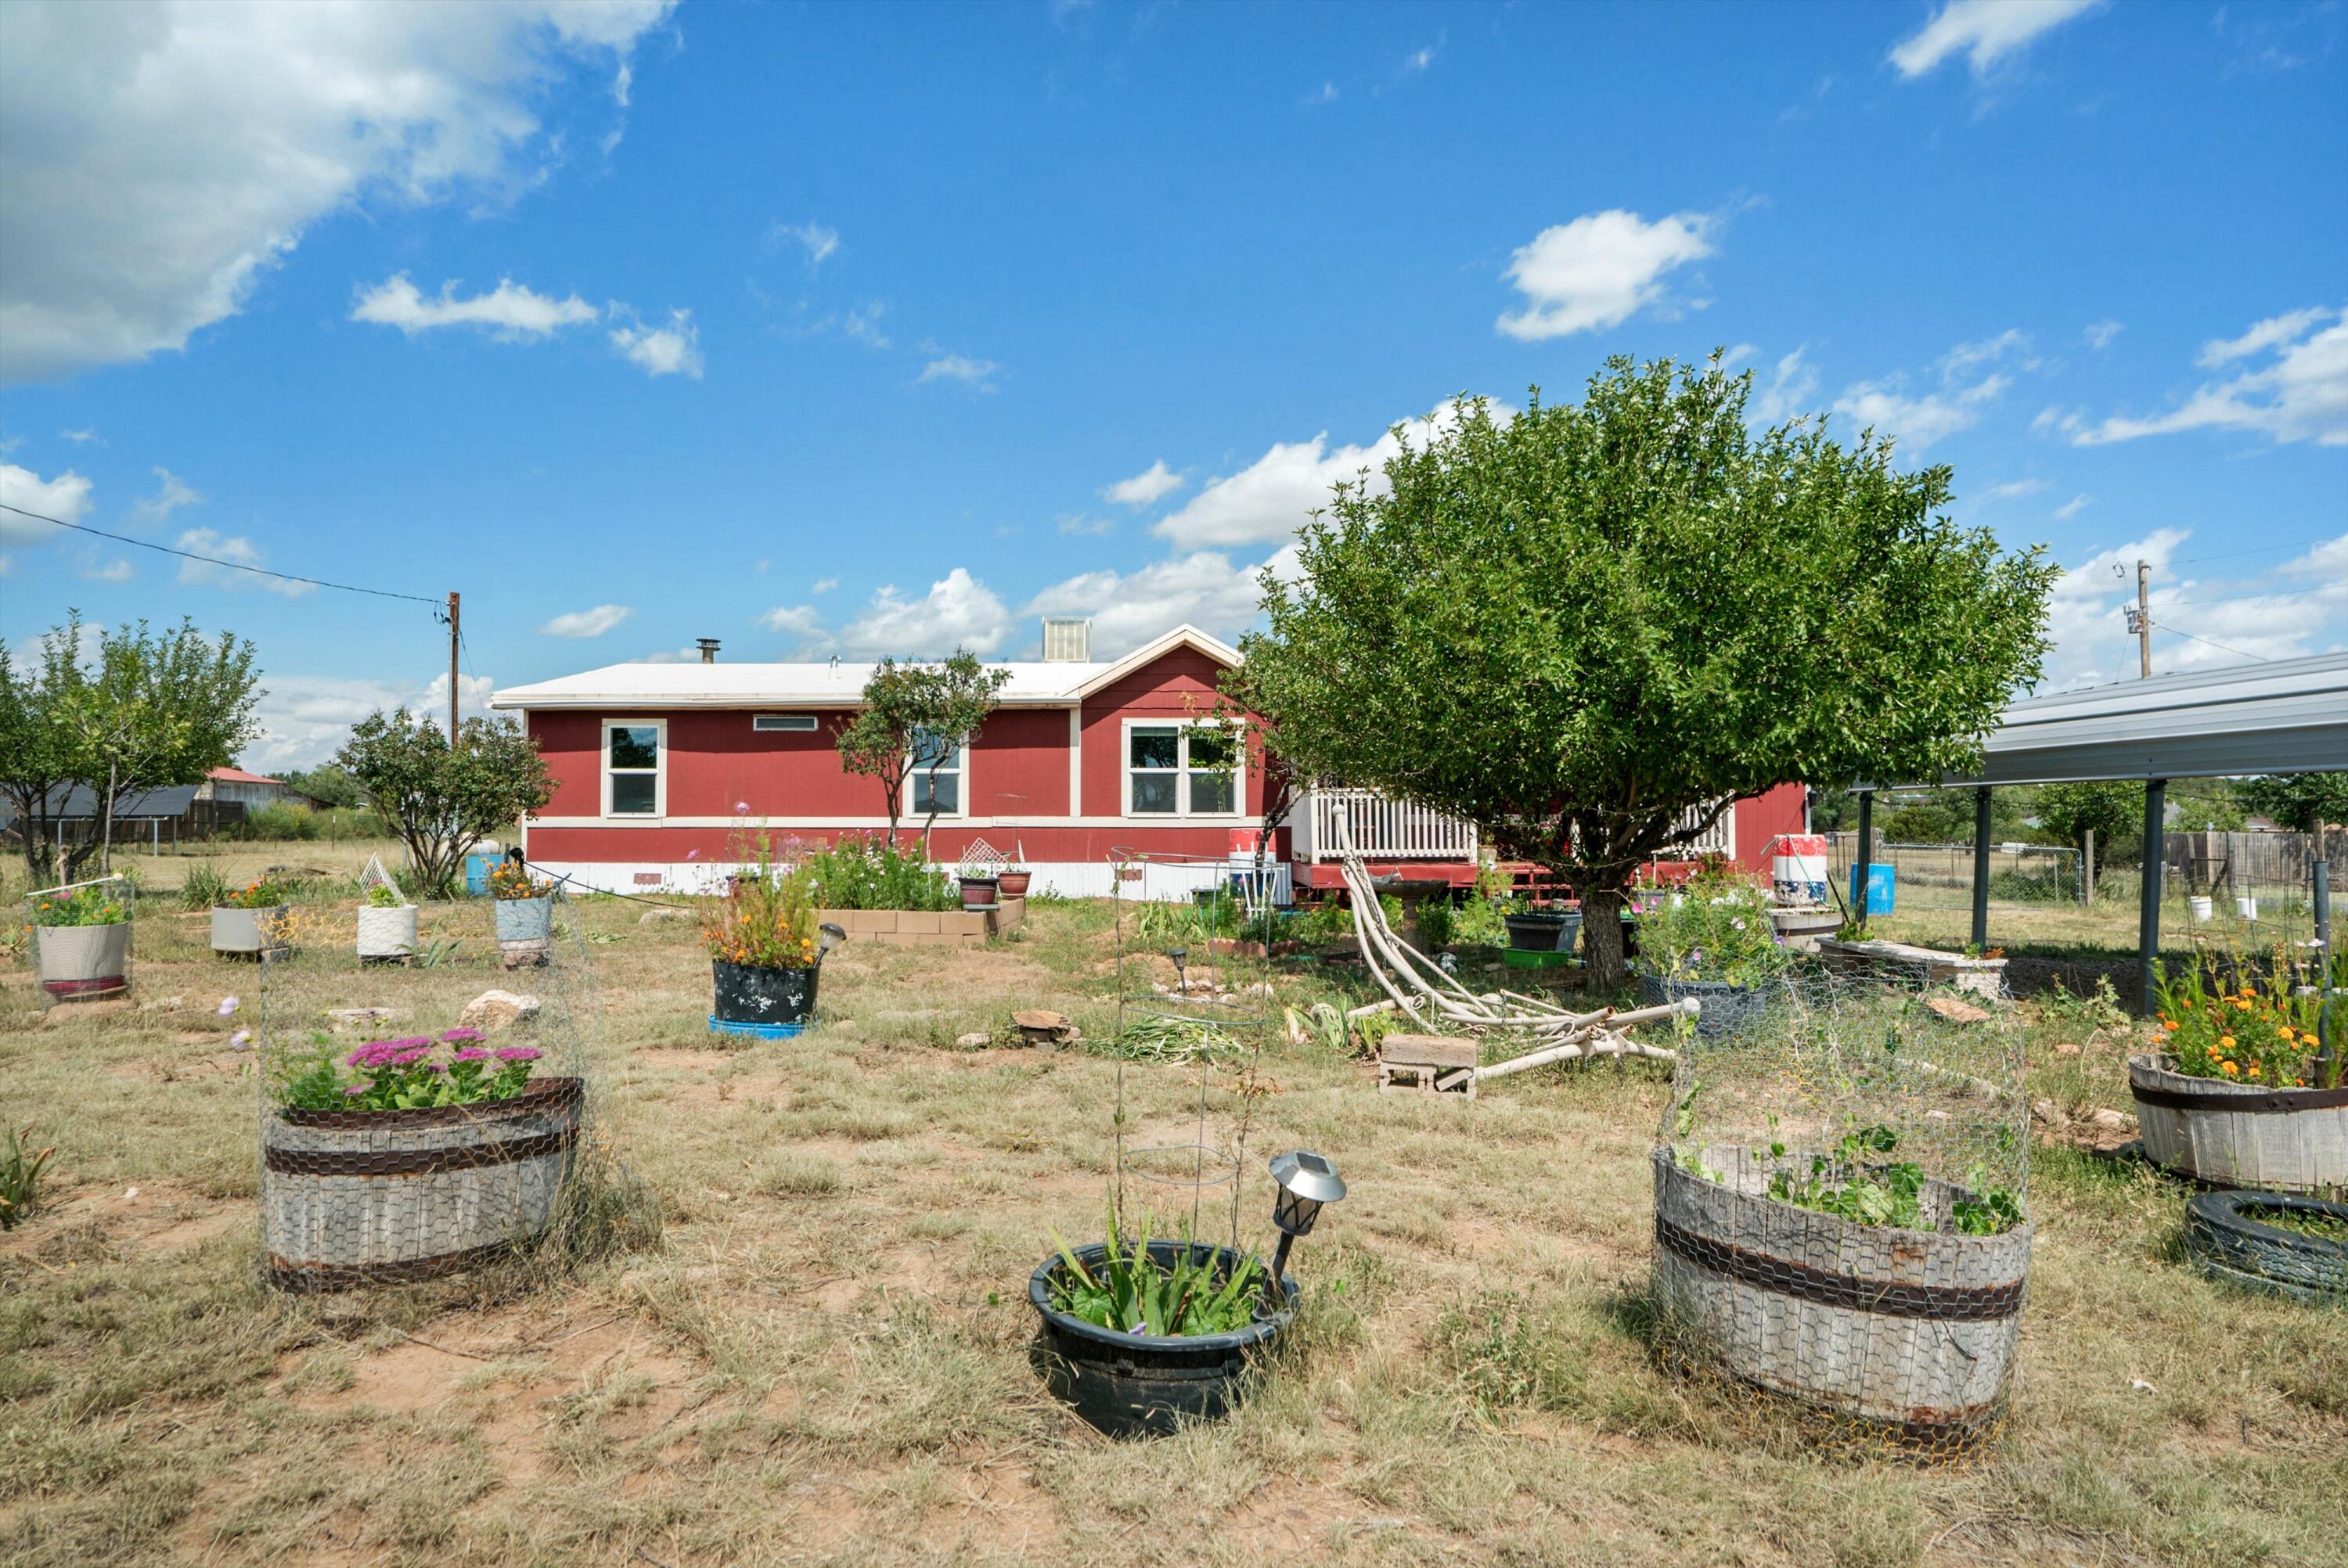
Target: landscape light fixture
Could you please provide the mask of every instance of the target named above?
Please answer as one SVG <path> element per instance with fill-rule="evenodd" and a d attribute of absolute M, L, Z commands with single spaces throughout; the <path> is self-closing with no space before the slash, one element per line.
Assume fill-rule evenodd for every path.
<path fill-rule="evenodd" d="M 1177 970 L 1178 979 L 1178 991 L 1184 996 L 1188 995 L 1187 975 L 1185 967 L 1188 955 L 1187 948 L 1169 948 L 1168 955 Z"/>
<path fill-rule="evenodd" d="M 832 922 L 824 922 L 819 925 L 819 936 L 817 956 L 818 967 L 829 952 L 844 944 L 848 938 L 847 931 L 839 924 Z"/>
<path fill-rule="evenodd" d="M 1269 1168 L 1280 1189 L 1275 1201 L 1273 1222 L 1281 1233 L 1272 1266 L 1274 1300 L 1280 1299 L 1285 1266 L 1293 1239 L 1311 1231 L 1323 1206 L 1344 1199 L 1347 1187 L 1332 1162 L 1319 1153 L 1300 1150 L 1274 1156 Z"/>

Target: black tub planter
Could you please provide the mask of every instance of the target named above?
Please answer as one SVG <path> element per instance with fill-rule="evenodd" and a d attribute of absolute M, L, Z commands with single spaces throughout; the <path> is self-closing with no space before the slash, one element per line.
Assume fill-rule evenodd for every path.
<path fill-rule="evenodd" d="M 1504 916 L 1510 947 L 1519 950 L 1571 952 L 1575 947 L 1582 918 L 1578 912 L 1551 910 L 1514 913 Z"/>
<path fill-rule="evenodd" d="M 1116 1332 L 1056 1309 L 1050 1302 L 1065 1264 L 1056 1253 L 1036 1268 L 1031 1278 L 1030 1297 L 1042 1320 L 1040 1345 L 1046 1385 L 1092 1426 L 1117 1438 L 1166 1435 L 1184 1419 L 1219 1419 L 1235 1401 L 1237 1381 L 1254 1356 L 1270 1347 L 1292 1322 L 1300 1288 L 1292 1279 L 1284 1281 L 1281 1307 L 1240 1330 L 1198 1337 L 1153 1336 Z M 1230 1248 L 1193 1243 L 1192 1254 L 1212 1253 L 1222 1269 L 1237 1266 L 1242 1255 Z M 1170 1266 L 1184 1244 L 1162 1240 L 1148 1245 L 1152 1260 Z M 1077 1259 L 1090 1267 L 1107 1257 L 1105 1245 L 1075 1249 Z"/>
<path fill-rule="evenodd" d="M 1702 1004 L 1695 1026 L 1699 1039 L 1713 1042 L 1730 1039 L 1763 1020 L 1769 999 L 1769 988 L 1737 985 L 1726 982 L 1675 979 L 1642 972 L 1640 980 L 1643 1006 L 1653 1007 L 1693 998 Z"/>
<path fill-rule="evenodd" d="M 717 1023 L 757 1026 L 804 1026 L 812 1016 L 816 999 L 819 971 L 816 967 L 779 968 L 741 965 L 713 959 L 715 1017 Z"/>

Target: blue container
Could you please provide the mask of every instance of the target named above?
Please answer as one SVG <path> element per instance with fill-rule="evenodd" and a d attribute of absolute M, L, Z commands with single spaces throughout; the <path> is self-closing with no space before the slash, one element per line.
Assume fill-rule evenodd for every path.
<path fill-rule="evenodd" d="M 1866 908 L 1869 915 L 1888 914 L 1894 911 L 1896 880 L 1894 865 L 1879 863 L 1869 867 L 1866 881 Z M 1860 887 L 1859 868 L 1855 865 L 1851 869 L 1851 913 L 1856 917 L 1860 906 Z"/>
<path fill-rule="evenodd" d="M 484 896 L 488 891 L 489 875 L 504 858 L 502 851 L 493 850 L 469 852 L 465 858 L 465 888 L 469 896 Z"/>

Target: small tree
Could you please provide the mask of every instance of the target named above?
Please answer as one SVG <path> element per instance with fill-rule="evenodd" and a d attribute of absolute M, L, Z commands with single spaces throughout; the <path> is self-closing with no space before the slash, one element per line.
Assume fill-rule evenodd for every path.
<path fill-rule="evenodd" d="M 2002 704 L 2041 670 L 2044 601 L 2055 570 L 2036 551 L 2005 555 L 1991 534 L 1949 522 L 1950 469 L 1896 470 L 1890 444 L 1869 433 L 1847 451 L 1807 418 L 1758 433 L 1745 422 L 1750 376 L 1616 358 L 1592 380 L 1580 406 L 1532 406 L 1504 425 L 1478 399 L 1424 446 L 1401 441 L 1383 489 L 1345 482 L 1300 536 L 1298 581 L 1263 578 L 1268 631 L 1245 640 L 1246 663 L 1225 682 L 1237 702 L 1267 719 L 1272 746 L 1301 772 L 1378 789 L 1472 819 L 1502 854 L 1546 866 L 1581 894 L 1594 986 L 1610 989 L 1623 977 L 1618 913 L 1625 882 L 1641 866 L 1706 832 L 1734 801 L 1784 782 L 1921 779 L 1971 768 Z"/>
<path fill-rule="evenodd" d="M 983 667 L 975 655 L 959 648 L 950 659 L 933 663 L 882 659 L 872 671 L 862 692 L 863 706 L 851 721 L 835 727 L 835 744 L 846 772 L 876 778 L 882 785 L 891 844 L 896 841 L 907 784 L 918 770 L 931 780 L 931 808 L 923 825 L 924 843 L 936 816 L 935 777 L 954 751 L 975 735 L 1009 676 L 1007 669 Z"/>
<path fill-rule="evenodd" d="M 489 835 L 544 806 L 552 796 L 551 779 L 534 742 L 511 718 L 466 720 L 453 749 L 439 725 L 401 708 L 388 717 L 379 712 L 358 723 L 334 761 L 357 781 L 370 805 L 391 824 L 407 846 L 426 897 L 441 897 L 452 890 L 465 854 Z"/>
<path fill-rule="evenodd" d="M 2348 774 L 2334 773 L 2262 776 L 2243 780 L 2236 793 L 2240 801 L 2248 810 L 2268 816 L 2286 830 L 2320 835 L 2327 825 L 2348 824 Z M 2319 840 L 2317 855 L 2323 853 Z"/>
<path fill-rule="evenodd" d="M 2114 852 L 2132 844 L 2140 845 L 2146 792 L 2142 784 L 2116 781 L 2050 784 L 2039 789 L 2035 814 L 2043 830 L 2057 841 L 2085 852 L 2086 835 L 2092 831 L 2096 836 L 2096 863 L 2086 868 L 2091 877 L 2111 860 Z"/>
<path fill-rule="evenodd" d="M 36 886 L 65 879 L 49 857 L 56 823 L 53 808 L 60 806 L 73 777 L 72 756 L 59 710 L 66 694 L 86 679 L 80 666 L 80 628 L 77 619 L 45 637 L 38 668 L 18 666 L 4 641 L 0 641 L 0 798 L 5 799 L 21 839 L 28 873 Z"/>

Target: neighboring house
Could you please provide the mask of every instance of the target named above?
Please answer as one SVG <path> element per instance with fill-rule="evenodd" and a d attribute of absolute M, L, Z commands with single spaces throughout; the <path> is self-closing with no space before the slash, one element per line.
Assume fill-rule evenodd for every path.
<path fill-rule="evenodd" d="M 320 804 L 294 788 L 284 781 L 230 767 L 210 769 L 204 783 L 197 786 L 197 799 L 236 804 L 246 809 L 274 804 L 294 804 L 314 807 Z"/>
<path fill-rule="evenodd" d="M 554 795 L 543 812 L 524 823 L 524 852 L 540 866 L 603 890 L 705 887 L 716 869 L 736 865 L 737 835 L 757 830 L 815 840 L 888 826 L 881 784 L 841 769 L 834 735 L 852 717 L 871 667 L 862 663 L 718 663 L 711 643 L 702 663 L 625 663 L 492 693 L 489 707 L 520 713 L 553 775 Z M 1011 673 L 980 733 L 951 751 L 932 790 L 919 771 L 908 786 L 901 827 L 913 837 L 936 804 L 931 858 L 951 866 L 975 839 L 1032 868 L 1037 887 L 1076 897 L 1111 893 L 1116 858 L 1128 852 L 1196 856 L 1200 886 L 1251 855 L 1263 798 L 1262 773 L 1209 733 L 1220 675 L 1241 661 L 1236 649 L 1186 625 L 1114 661 L 1076 657 L 999 665 Z M 1389 803 L 1364 791 L 1306 791 L 1274 835 L 1273 853 L 1304 888 L 1336 885 L 1331 812 L 1351 810 L 1356 842 L 1375 872 L 1458 885 L 1473 879 L 1474 830 L 1426 808 Z M 1797 784 L 1735 806 L 1716 847 L 1765 871 L 1766 839 L 1802 828 L 1802 791 Z M 1047 625 L 1046 649 L 1082 654 L 1089 639 Z M 1179 889 L 1180 875 L 1152 885 Z"/>

